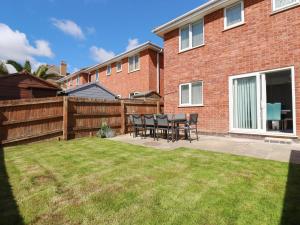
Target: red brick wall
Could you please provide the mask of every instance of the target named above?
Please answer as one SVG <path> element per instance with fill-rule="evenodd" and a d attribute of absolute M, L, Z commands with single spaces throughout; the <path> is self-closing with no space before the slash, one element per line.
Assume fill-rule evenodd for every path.
<path fill-rule="evenodd" d="M 295 66 L 296 90 L 296 107 L 300 102 L 300 79 L 298 75 L 300 72 L 300 7 L 298 7 L 272 15 L 271 4 L 271 0 L 245 0 L 245 24 L 239 27 L 224 31 L 223 10 L 219 10 L 209 15 L 205 16 L 205 45 L 196 49 L 181 53 L 178 53 L 179 46 L 178 39 L 179 30 L 177 29 L 165 35 L 164 51 L 165 57 L 164 80 L 165 102 L 165 113 L 178 113 L 182 112 L 187 113 L 195 112 L 199 113 L 200 119 L 200 129 L 206 132 L 227 133 L 229 130 L 229 115 L 228 78 L 229 76 L 290 66 Z M 204 107 L 178 108 L 179 98 L 179 84 L 199 80 L 203 80 L 204 84 Z M 300 110 L 297 108 L 297 133 L 300 133 Z"/>
<path fill-rule="evenodd" d="M 106 71 L 107 67 L 99 68 L 99 82 L 106 87 L 115 94 L 120 95 L 124 98 L 128 98 L 130 93 L 135 92 L 146 92 L 152 90 L 156 90 L 156 52 L 152 50 L 145 50 L 140 53 L 140 70 L 134 72 L 128 73 L 128 58 L 124 58 L 122 61 L 122 71 L 117 73 L 116 68 L 116 63 L 112 63 L 112 72 L 110 76 L 106 75 Z M 95 71 L 91 72 L 91 78 L 94 82 L 96 79 Z"/>

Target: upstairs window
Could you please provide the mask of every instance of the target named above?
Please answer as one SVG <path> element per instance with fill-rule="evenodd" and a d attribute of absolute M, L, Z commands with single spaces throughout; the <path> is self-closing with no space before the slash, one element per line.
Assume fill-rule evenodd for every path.
<path fill-rule="evenodd" d="M 106 75 L 110 76 L 108 75 L 111 75 L 111 65 L 109 65 L 107 66 Z"/>
<path fill-rule="evenodd" d="M 191 24 L 189 24 L 181 28 L 180 29 L 180 51 L 182 51 L 186 50 L 200 46 L 204 44 L 204 20 L 203 19 Z"/>
<path fill-rule="evenodd" d="M 121 72 L 122 70 L 122 62 L 120 61 L 121 62 L 117 62 L 116 65 L 116 70 L 117 72 Z"/>
<path fill-rule="evenodd" d="M 224 21 L 224 28 L 226 29 L 234 27 L 244 23 L 244 10 L 243 1 L 241 1 L 239 2 L 234 4 L 226 8 L 225 7 L 224 14 L 225 14 Z"/>
<path fill-rule="evenodd" d="M 99 72 L 100 71 L 96 70 L 96 82 L 100 81 L 99 80 Z"/>
<path fill-rule="evenodd" d="M 77 76 L 76 80 L 76 84 L 78 87 L 80 79 L 80 78 L 81 77 Z"/>
<path fill-rule="evenodd" d="M 273 3 L 273 11 L 275 11 L 283 9 L 293 5 L 298 4 L 300 3 L 300 0 L 271 0 L 273 1 L 272 5 Z"/>
<path fill-rule="evenodd" d="M 182 84 L 181 84 L 179 88 L 180 98 L 180 106 L 202 106 L 203 104 L 203 84 L 202 80 L 197 82 Z"/>
<path fill-rule="evenodd" d="M 139 70 L 140 68 L 140 60 L 139 55 L 135 55 L 133 56 L 128 58 L 129 68 L 129 72 L 133 72 Z"/>

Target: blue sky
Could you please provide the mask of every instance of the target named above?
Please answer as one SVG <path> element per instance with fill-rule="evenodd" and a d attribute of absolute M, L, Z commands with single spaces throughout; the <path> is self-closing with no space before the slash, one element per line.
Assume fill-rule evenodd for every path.
<path fill-rule="evenodd" d="M 7 10 L 1 10 L 0 19 L 0 60 L 5 60 L 11 58 L 20 61 L 30 59 L 36 66 L 40 63 L 59 64 L 61 60 L 65 60 L 69 66 L 69 72 L 73 72 L 76 68 L 80 68 L 95 64 L 126 50 L 130 41 L 131 47 L 138 43 L 142 43 L 149 40 L 162 46 L 162 40 L 150 32 L 153 28 L 166 22 L 202 4 L 205 0 L 100 0 L 17 0 L 6 0 L 1 2 L 1 8 Z"/>

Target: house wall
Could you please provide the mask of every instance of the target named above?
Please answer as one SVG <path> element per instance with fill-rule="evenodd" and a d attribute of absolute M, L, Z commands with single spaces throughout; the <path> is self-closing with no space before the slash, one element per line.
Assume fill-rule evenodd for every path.
<path fill-rule="evenodd" d="M 77 86 L 83 85 L 89 82 L 89 75 L 85 73 L 81 73 L 67 80 L 67 83 L 62 83 L 62 87 L 68 89 L 75 88 Z M 77 76 L 79 76 L 79 85 L 77 85 Z"/>
<path fill-rule="evenodd" d="M 294 66 L 295 70 L 297 119 L 297 133 L 300 134 L 300 109 L 298 108 L 300 96 L 300 80 L 299 76 L 300 70 L 300 7 L 296 7 L 276 14 L 272 14 L 271 0 L 244 0 L 245 14 L 245 24 L 241 26 L 228 30 L 224 31 L 224 25 L 223 8 L 204 17 L 204 23 L 205 45 L 195 49 L 181 53 L 179 53 L 179 29 L 174 30 L 165 35 L 164 40 L 164 53 L 165 57 L 164 78 L 165 113 L 187 113 L 198 112 L 200 120 L 199 125 L 202 132 L 223 133 L 229 132 L 229 99 L 228 94 L 229 90 L 228 77 L 231 75 L 235 75 L 284 67 Z M 179 85 L 183 83 L 200 80 L 203 80 L 204 107 L 197 107 L 179 108 Z"/>
<path fill-rule="evenodd" d="M 140 70 L 134 72 L 128 73 L 128 59 L 127 57 L 122 60 L 122 71 L 117 73 L 116 68 L 116 63 L 112 63 L 112 71 L 111 75 L 107 75 L 106 72 L 107 67 L 99 68 L 99 82 L 104 86 L 110 90 L 117 95 L 121 95 L 122 98 L 128 98 L 130 93 L 135 92 L 146 92 L 152 90 L 156 91 L 156 74 L 157 76 L 156 68 L 157 64 L 156 63 L 156 51 L 151 50 L 150 48 L 139 53 L 140 55 Z M 91 81 L 94 82 L 96 81 L 96 71 L 92 71 L 90 77 L 91 75 Z"/>

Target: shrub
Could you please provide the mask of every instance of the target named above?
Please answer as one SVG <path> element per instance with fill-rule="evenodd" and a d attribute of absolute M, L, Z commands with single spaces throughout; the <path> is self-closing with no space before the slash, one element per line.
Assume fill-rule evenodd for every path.
<path fill-rule="evenodd" d="M 101 138 L 111 138 L 115 136 L 115 134 L 113 130 L 108 126 L 106 122 L 102 123 L 102 124 L 99 131 L 97 132 L 97 136 Z"/>

